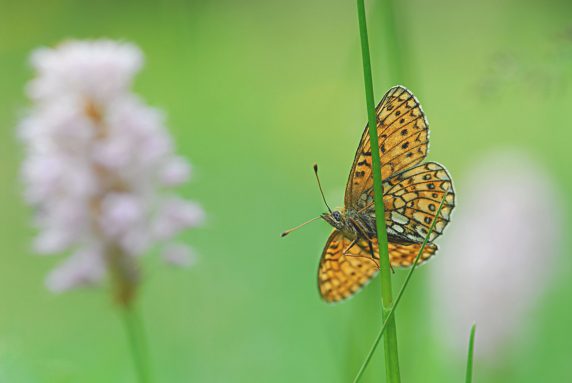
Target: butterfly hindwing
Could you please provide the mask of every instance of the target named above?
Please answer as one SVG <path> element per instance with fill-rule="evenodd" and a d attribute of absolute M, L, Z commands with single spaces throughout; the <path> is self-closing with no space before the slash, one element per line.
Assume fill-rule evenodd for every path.
<path fill-rule="evenodd" d="M 371 242 L 362 239 L 350 248 L 351 240 L 343 235 L 340 231 L 334 230 L 329 237 L 320 260 L 318 272 L 318 285 L 320 294 L 324 300 L 331 303 L 344 300 L 352 296 L 364 287 L 379 272 L 379 255 L 377 243 L 375 239 Z M 389 250 L 390 262 L 393 267 L 408 267 L 412 265 L 421 247 L 421 244 L 405 244 L 389 243 Z M 420 257 L 419 264 L 423 263 L 437 251 L 437 245 L 428 243 Z"/>
<path fill-rule="evenodd" d="M 382 179 L 387 179 L 392 175 L 419 163 L 426 157 L 428 148 L 428 124 L 419 102 L 411 92 L 402 86 L 397 86 L 390 89 L 385 95 L 376 109 L 378 122 L 377 129 L 382 169 Z M 368 126 L 366 126 L 356 153 L 346 188 L 345 197 L 345 204 L 346 208 L 354 207 L 359 208 L 368 202 L 359 200 L 365 191 L 373 187 L 371 147 Z"/>
<path fill-rule="evenodd" d="M 402 243 L 388 242 L 389 260 L 392 267 L 408 267 L 412 265 L 421 248 L 421 243 L 400 244 Z M 435 254 L 438 248 L 437 245 L 431 243 L 427 243 L 419 260 L 418 264 L 421 264 Z M 361 240 L 356 243 L 361 248 L 362 252 L 371 256 L 372 253 L 369 246 L 369 241 Z M 378 265 L 379 263 L 378 240 L 374 238 L 371 242 L 371 244 L 373 251 L 373 256 Z"/>
<path fill-rule="evenodd" d="M 408 267 L 412 266 L 418 254 L 422 244 L 415 243 L 406 245 L 389 242 L 389 248 L 390 262 L 393 267 Z M 419 265 L 424 262 L 434 255 L 438 249 L 437 245 L 431 243 L 427 243 L 418 262 Z"/>
<path fill-rule="evenodd" d="M 389 237 L 405 242 L 422 242 L 427 234 L 445 193 L 448 192 L 443 206 L 432 233 L 429 237 L 429 242 L 433 241 L 442 234 L 451 217 L 451 213 L 455 205 L 455 196 L 450 175 L 442 165 L 434 162 L 426 162 L 393 176 L 384 182 L 384 202 L 386 223 Z M 375 214 L 372 206 L 369 214 Z"/>

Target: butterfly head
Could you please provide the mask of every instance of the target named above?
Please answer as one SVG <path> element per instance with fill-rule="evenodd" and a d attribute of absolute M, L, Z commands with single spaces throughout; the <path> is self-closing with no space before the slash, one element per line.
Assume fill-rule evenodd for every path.
<path fill-rule="evenodd" d="M 347 225 L 345 215 L 342 210 L 334 210 L 327 213 L 324 213 L 321 215 L 322 219 L 323 219 L 335 228 L 339 230 L 343 230 Z"/>

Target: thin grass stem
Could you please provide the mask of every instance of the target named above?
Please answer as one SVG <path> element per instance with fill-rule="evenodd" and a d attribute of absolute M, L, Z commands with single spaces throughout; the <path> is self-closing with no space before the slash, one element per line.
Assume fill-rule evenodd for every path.
<path fill-rule="evenodd" d="M 473 362 L 474 348 L 474 344 L 476 328 L 476 324 L 473 324 L 470 331 L 469 343 L 468 354 L 466 372 L 466 383 L 471 383 L 472 381 Z"/>
<path fill-rule="evenodd" d="M 389 383 L 400 383 L 400 376 L 397 343 L 397 332 L 394 317 L 388 315 L 393 306 L 392 289 L 387 234 L 383 201 L 383 190 L 381 174 L 381 166 L 377 128 L 377 117 L 375 109 L 373 85 L 365 8 L 364 0 L 357 0 L 357 6 L 360 35 L 365 90 L 368 119 L 370 142 L 371 148 L 377 148 L 371 151 L 372 155 L 372 167 L 374 186 L 374 198 L 376 218 L 376 224 L 380 262 L 381 295 L 382 299 L 382 316 L 384 320 L 389 319 L 387 326 L 387 335 L 384 340 L 386 376 Z"/>
<path fill-rule="evenodd" d="M 444 205 L 449 192 L 446 192 L 443 197 L 437 210 L 427 234 L 426 235 L 418 253 L 408 274 L 402 286 L 388 315 L 384 320 L 383 324 L 371 348 L 357 374 L 353 382 L 356 383 L 360 380 L 368 365 L 387 327 L 389 322 L 393 317 L 395 310 L 401 299 L 418 264 L 420 258 L 429 240 L 429 238 L 434 229 L 435 225 Z"/>

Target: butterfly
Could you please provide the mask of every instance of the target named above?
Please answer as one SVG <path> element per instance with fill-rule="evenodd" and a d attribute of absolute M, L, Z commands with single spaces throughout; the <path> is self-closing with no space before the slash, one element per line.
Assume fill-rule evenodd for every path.
<path fill-rule="evenodd" d="M 392 267 L 407 267 L 413 264 L 434 219 L 437 219 L 418 263 L 424 262 L 436 253 L 439 247 L 432 242 L 442 234 L 450 219 L 455 203 L 455 196 L 450 175 L 443 166 L 435 162 L 423 162 L 428 152 L 429 134 L 427 119 L 416 97 L 404 86 L 395 86 L 386 93 L 376 108 L 381 169 L 384 193 L 383 197 L 390 263 Z M 348 179 L 344 199 L 344 208 L 337 210 L 330 209 L 319 217 L 329 223 L 334 228 L 327 241 L 321 256 L 318 269 L 318 286 L 321 297 L 327 302 L 338 302 L 351 297 L 365 286 L 379 272 L 379 256 L 374 205 L 371 147 L 368 126 L 365 126 Z M 438 217 L 435 217 L 439 206 L 445 196 L 445 201 Z M 318 177 L 318 184 L 323 197 L 322 189 Z M 317 177 L 317 165 L 314 169 Z"/>

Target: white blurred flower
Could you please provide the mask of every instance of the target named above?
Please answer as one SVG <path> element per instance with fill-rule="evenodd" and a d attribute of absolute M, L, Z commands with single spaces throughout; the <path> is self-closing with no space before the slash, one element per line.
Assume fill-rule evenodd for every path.
<path fill-rule="evenodd" d="M 170 244 L 163 249 L 161 256 L 165 262 L 177 266 L 185 266 L 185 267 L 193 265 L 196 261 L 196 256 L 194 252 L 187 246 L 180 244 Z"/>
<path fill-rule="evenodd" d="M 522 334 L 528 313 L 532 310 L 548 285 L 550 272 L 555 267 L 560 248 L 562 221 L 560 213 L 561 203 L 555 185 L 545 171 L 525 155 L 517 152 L 506 151 L 483 158 L 476 167 L 468 172 L 470 178 L 459 189 L 459 204 L 450 229 L 443 239 L 440 256 L 431 269 L 436 323 L 452 351 L 465 356 L 470 326 L 475 321 L 477 325 L 476 356 L 493 363 L 500 360 L 517 335 Z"/>
<path fill-rule="evenodd" d="M 79 286 L 88 286 L 97 283 L 103 276 L 105 272 L 105 265 L 103 259 L 103 254 L 100 253 L 100 250 L 90 249 L 72 255 L 67 259 L 57 268 L 50 273 L 46 281 L 47 286 L 51 291 L 60 292 Z"/>
<path fill-rule="evenodd" d="M 182 158 L 177 157 L 172 159 L 169 163 L 165 164 L 162 173 L 160 174 L 161 180 L 162 184 L 176 186 L 181 184 L 187 181 L 190 175 L 191 170 L 190 166 L 188 162 Z"/>
<path fill-rule="evenodd" d="M 198 204 L 177 198 L 172 198 L 165 201 L 158 213 L 153 227 L 155 236 L 161 239 L 170 238 L 186 228 L 202 224 L 205 218 L 204 212 Z"/>
<path fill-rule="evenodd" d="M 45 48 L 34 51 L 31 58 L 32 65 L 39 75 L 29 85 L 29 95 L 34 101 L 55 103 L 74 98 L 85 98 L 96 103 L 108 103 L 115 98 L 122 99 L 124 95 L 128 93 L 133 78 L 143 64 L 143 57 L 141 52 L 134 44 L 120 43 L 110 40 L 99 40 L 95 41 L 72 41 L 62 44 L 55 49 Z"/>
<path fill-rule="evenodd" d="M 53 49 L 43 48 L 33 52 L 31 62 L 37 74 L 26 89 L 34 105 L 19 125 L 19 136 L 25 146 L 27 156 L 22 167 L 22 176 L 26 187 L 25 198 L 36 210 L 36 223 L 40 231 L 34 246 L 39 253 L 47 254 L 68 251 L 74 254 L 48 277 L 47 284 L 51 290 L 60 291 L 100 281 L 107 270 L 117 274 L 118 270 L 133 275 L 137 270 L 123 270 L 134 263 L 120 258 L 140 256 L 156 245 L 164 247 L 163 256 L 169 263 L 184 264 L 191 250 L 180 244 L 170 245 L 172 238 L 184 230 L 199 225 L 204 219 L 204 212 L 198 204 L 174 196 L 166 190 L 189 180 L 190 166 L 184 158 L 175 155 L 171 139 L 165 127 L 163 114 L 145 105 L 130 89 L 133 78 L 143 64 L 142 53 L 135 45 L 107 40 L 92 41 L 69 41 Z"/>

